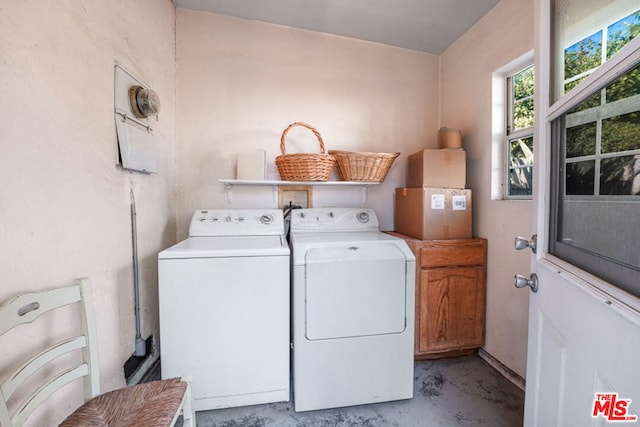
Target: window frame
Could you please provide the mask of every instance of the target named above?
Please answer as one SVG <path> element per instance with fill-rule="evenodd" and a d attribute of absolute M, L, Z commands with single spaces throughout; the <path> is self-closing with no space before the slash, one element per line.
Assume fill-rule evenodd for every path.
<path fill-rule="evenodd" d="M 520 139 L 532 138 L 532 152 L 534 143 L 535 115 L 534 122 L 530 127 L 514 130 L 515 112 L 515 108 L 516 102 L 515 98 L 514 81 L 515 76 L 529 69 L 533 69 L 535 74 L 533 58 L 526 63 L 506 73 L 504 78 L 505 92 L 505 115 L 504 140 L 504 153 L 505 157 L 504 168 L 504 191 L 503 198 L 506 200 L 532 200 L 533 188 L 535 179 L 533 177 L 534 160 L 533 156 L 530 164 L 513 166 L 511 162 L 511 143 Z M 531 168 L 532 174 L 530 194 L 523 195 L 511 194 L 510 177 L 512 170 L 520 169 Z M 535 99 L 535 85 L 534 87 L 534 93 L 525 99 Z"/>
<path fill-rule="evenodd" d="M 549 255 L 575 266 L 574 274 L 592 283 L 589 278 L 591 274 L 602 279 L 608 284 L 606 291 L 626 300 L 624 293 L 640 297 L 640 287 L 637 282 L 638 272 L 633 269 L 622 269 L 619 264 L 559 241 L 559 201 L 564 191 L 564 175 L 559 172 L 561 167 L 560 163 L 563 157 L 560 151 L 564 145 L 559 142 L 562 137 L 563 124 L 555 119 L 564 120 L 563 116 L 591 96 L 640 64 L 640 37 L 636 37 L 611 58 L 588 76 L 574 88 L 549 107 L 545 121 L 549 125 L 550 135 L 549 141 L 550 167 L 549 191 L 550 213 L 548 220 L 549 237 L 547 242 Z"/>
<path fill-rule="evenodd" d="M 506 81 L 507 77 L 534 64 L 535 57 L 533 49 L 524 53 L 492 72 L 491 77 L 491 156 L 490 183 L 490 195 L 492 201 L 531 202 L 532 198 L 522 199 L 511 199 L 506 197 L 507 187 L 505 181 L 507 177 L 508 156 L 509 152 L 506 141 L 507 99 L 506 89 L 507 85 Z M 539 77 L 536 72 L 535 79 Z"/>

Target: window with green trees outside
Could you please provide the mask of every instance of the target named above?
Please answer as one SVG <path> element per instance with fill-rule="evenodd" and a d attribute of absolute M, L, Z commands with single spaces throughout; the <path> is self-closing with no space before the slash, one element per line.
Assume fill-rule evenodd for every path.
<path fill-rule="evenodd" d="M 590 35 L 567 47 L 558 46 L 564 58 L 558 65 L 563 78 L 558 87 L 571 100 L 571 92 L 575 87 L 577 96 L 560 109 L 551 126 L 551 184 L 550 253 L 583 269 L 640 298 L 640 241 L 637 234 L 640 224 L 640 66 L 637 38 L 640 34 L 640 9 L 621 18 L 590 31 Z M 617 62 L 610 72 L 597 75 L 585 86 L 579 84 L 604 63 L 614 57 L 617 53 L 632 59 L 628 62 Z M 631 50 L 620 52 L 627 45 Z"/>
<path fill-rule="evenodd" d="M 534 67 L 530 66 L 507 78 L 507 138 L 508 160 L 507 198 L 525 198 L 530 199 L 532 194 L 533 174 L 533 136 L 534 114 Z"/>

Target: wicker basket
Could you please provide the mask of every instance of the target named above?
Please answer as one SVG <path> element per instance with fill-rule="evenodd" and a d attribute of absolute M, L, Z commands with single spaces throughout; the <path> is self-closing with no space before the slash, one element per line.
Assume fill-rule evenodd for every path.
<path fill-rule="evenodd" d="M 400 156 L 400 152 L 392 153 L 381 153 L 359 152 L 330 150 L 329 153 L 335 156 L 337 162 L 339 174 L 342 180 L 347 181 L 382 182 L 396 157 Z"/>
<path fill-rule="evenodd" d="M 289 125 L 282 133 L 280 147 L 282 155 L 276 157 L 275 161 L 277 166 L 282 180 L 289 181 L 327 181 L 330 175 L 336 160 L 333 156 L 325 153 L 325 147 L 321 135 L 315 128 L 308 124 L 301 122 L 296 122 Z M 302 126 L 311 130 L 317 138 L 320 146 L 320 154 L 306 154 L 302 153 L 290 154 L 286 154 L 285 143 L 285 137 L 289 130 L 296 126 Z"/>

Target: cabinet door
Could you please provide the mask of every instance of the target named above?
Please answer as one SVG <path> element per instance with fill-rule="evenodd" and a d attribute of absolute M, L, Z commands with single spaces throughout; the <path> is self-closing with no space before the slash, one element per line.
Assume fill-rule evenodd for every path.
<path fill-rule="evenodd" d="M 426 269 L 421 272 L 420 291 L 419 352 L 428 352 L 480 347 L 483 343 L 485 299 L 485 273 L 483 267 L 477 267 L 463 267 L 432 269 Z"/>

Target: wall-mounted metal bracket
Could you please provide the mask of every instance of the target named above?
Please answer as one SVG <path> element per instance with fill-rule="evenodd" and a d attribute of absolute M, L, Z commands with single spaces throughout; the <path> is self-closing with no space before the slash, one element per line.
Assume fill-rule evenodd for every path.
<path fill-rule="evenodd" d="M 122 121 L 126 123 L 127 120 L 135 123 L 144 128 L 149 132 L 153 132 L 153 128 L 150 123 L 146 123 L 138 119 L 127 114 L 127 113 L 116 110 L 116 114 L 122 117 Z"/>

